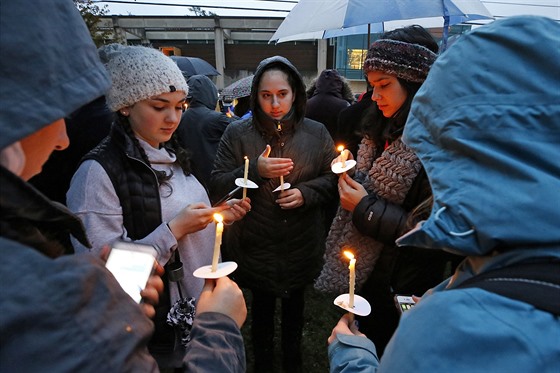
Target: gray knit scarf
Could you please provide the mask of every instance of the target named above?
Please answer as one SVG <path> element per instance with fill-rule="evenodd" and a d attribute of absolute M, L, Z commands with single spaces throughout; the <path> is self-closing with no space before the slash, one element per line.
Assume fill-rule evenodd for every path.
<path fill-rule="evenodd" d="M 356 258 L 356 291 L 358 291 L 369 276 L 372 271 L 384 245 L 374 239 L 359 232 L 352 222 L 352 213 L 339 207 L 330 229 L 326 242 L 326 250 L 324 256 L 325 263 L 321 272 L 315 283 L 315 288 L 324 292 L 341 294 L 347 293 L 349 280 L 348 271 L 349 260 L 341 253 L 348 248 Z M 379 197 L 396 204 L 402 204 L 422 166 L 415 154 L 399 138 L 390 145 L 377 159 L 373 159 L 376 149 L 372 140 L 363 138 L 358 151 L 355 180 L 361 183 L 370 194 L 374 193 Z"/>

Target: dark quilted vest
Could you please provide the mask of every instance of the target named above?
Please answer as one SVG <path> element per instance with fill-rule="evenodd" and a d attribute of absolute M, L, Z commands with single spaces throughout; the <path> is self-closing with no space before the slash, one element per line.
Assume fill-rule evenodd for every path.
<path fill-rule="evenodd" d="M 129 237 L 134 240 L 142 239 L 153 231 L 162 223 L 160 198 L 157 178 L 153 170 L 143 162 L 139 150 L 133 145 L 132 141 L 124 132 L 120 125 L 113 125 L 110 135 L 103 140 L 100 144 L 85 156 L 83 160 L 92 159 L 100 163 L 110 178 L 121 204 L 123 212 L 123 222 Z M 170 308 L 170 301 L 168 280 L 165 274 L 163 278 L 166 290 L 161 295 L 154 320 L 155 326 L 155 332 L 148 346 L 151 353 L 164 353 L 173 351 L 175 347 L 175 333 L 172 327 L 166 324 L 167 314 Z"/>

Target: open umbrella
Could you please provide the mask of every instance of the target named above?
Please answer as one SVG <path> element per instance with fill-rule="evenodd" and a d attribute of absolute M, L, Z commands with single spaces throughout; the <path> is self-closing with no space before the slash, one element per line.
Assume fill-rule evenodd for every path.
<path fill-rule="evenodd" d="M 293 40 L 312 39 L 340 36 L 346 29 L 354 26 L 371 25 L 371 32 L 382 32 L 386 30 L 385 23 L 391 21 L 408 20 L 408 24 L 420 23 L 420 19 L 438 17 L 444 27 L 444 46 L 447 38 L 447 29 L 450 24 L 485 18 L 492 18 L 491 14 L 479 0 L 327 0 L 300 0 L 298 4 L 290 11 L 273 36 L 270 41 L 280 42 Z M 361 29 L 352 30 L 357 33 Z"/>
<path fill-rule="evenodd" d="M 227 101 L 232 101 L 237 98 L 248 96 L 250 95 L 252 82 L 253 78 L 253 74 L 249 76 L 245 77 L 236 81 L 223 89 L 221 93 L 222 100 Z"/>
<path fill-rule="evenodd" d="M 185 77 L 185 79 L 193 75 L 197 75 L 216 76 L 220 74 L 211 64 L 200 58 L 195 57 L 179 56 L 170 56 L 171 59 L 174 60 Z"/>

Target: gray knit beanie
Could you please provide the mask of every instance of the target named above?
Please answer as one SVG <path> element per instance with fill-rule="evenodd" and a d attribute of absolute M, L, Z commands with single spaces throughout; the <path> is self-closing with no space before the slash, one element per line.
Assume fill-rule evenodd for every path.
<path fill-rule="evenodd" d="M 435 62 L 437 55 L 427 48 L 418 44 L 408 43 L 400 41 L 387 39 L 380 39 L 371 44 L 364 62 L 364 73 L 366 74 L 371 71 L 376 70 L 383 71 L 408 81 L 420 83 L 426 79 L 431 65 Z"/>
<path fill-rule="evenodd" d="M 188 93 L 188 86 L 183 75 L 175 62 L 161 52 L 152 48 L 140 46 L 126 46 L 119 44 L 110 44 L 99 49 L 99 56 L 110 74 L 112 81 L 112 85 L 106 96 L 107 105 L 111 111 L 116 111 L 122 108 L 157 95 L 168 92 L 181 91 Z"/>

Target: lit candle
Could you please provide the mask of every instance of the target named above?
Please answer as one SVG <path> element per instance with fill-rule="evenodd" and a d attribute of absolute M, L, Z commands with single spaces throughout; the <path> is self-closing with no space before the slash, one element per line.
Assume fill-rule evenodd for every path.
<path fill-rule="evenodd" d="M 216 232 L 212 264 L 211 272 L 216 272 L 220 253 L 220 245 L 221 247 L 223 228 L 224 228 L 222 215 L 217 213 L 213 215 L 216 225 Z"/>
<path fill-rule="evenodd" d="M 247 156 L 245 156 L 244 159 L 245 159 L 244 178 L 243 197 L 243 199 L 245 199 L 247 194 L 247 190 L 246 185 L 247 187 L 248 174 L 249 164 L 249 160 Z"/>
<path fill-rule="evenodd" d="M 344 254 L 350 259 L 349 270 L 349 307 L 352 308 L 354 307 L 354 299 L 355 277 L 355 266 L 356 260 L 351 252 L 345 250 Z"/>
<path fill-rule="evenodd" d="M 280 190 L 283 191 L 284 191 L 284 182 L 283 175 L 281 175 L 280 178 Z"/>
<path fill-rule="evenodd" d="M 336 149 L 341 152 L 340 156 L 342 165 L 342 168 L 346 167 L 346 165 L 345 163 L 347 159 L 348 155 L 348 150 L 345 149 L 343 145 L 341 145 Z"/>

